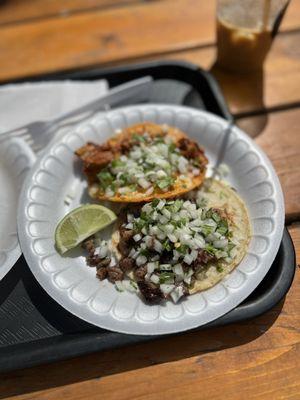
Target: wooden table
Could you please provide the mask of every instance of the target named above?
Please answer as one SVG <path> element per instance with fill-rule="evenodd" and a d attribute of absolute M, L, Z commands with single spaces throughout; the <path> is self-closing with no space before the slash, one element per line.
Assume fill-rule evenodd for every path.
<path fill-rule="evenodd" d="M 178 0 L 143 1 L 138 0 L 7 0 L 0 8 L 0 81 L 48 72 L 161 58 L 188 60 L 213 71 L 219 82 L 238 122 L 259 144 L 273 161 L 285 193 L 286 221 L 300 259 L 300 118 L 300 0 L 293 0 L 266 63 L 264 75 L 251 77 L 233 76 L 218 71 L 213 65 L 215 57 L 214 13 L 216 1 Z M 138 346 L 96 354 L 54 364 L 0 375 L 0 399 L 62 399 L 66 400 L 93 399 L 238 399 L 300 399 L 300 276 L 297 270 L 294 283 L 285 300 L 268 313 L 251 321 L 202 332 L 191 333 Z"/>

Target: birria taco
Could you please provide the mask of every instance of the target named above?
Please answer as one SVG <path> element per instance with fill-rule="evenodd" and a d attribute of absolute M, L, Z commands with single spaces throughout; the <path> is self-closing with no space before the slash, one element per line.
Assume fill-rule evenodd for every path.
<path fill-rule="evenodd" d="M 155 198 L 170 198 L 181 195 L 194 189 L 201 185 L 205 177 L 207 161 L 203 151 L 197 143 L 188 138 L 186 134 L 176 128 L 150 123 L 142 123 L 127 128 L 101 145 L 88 143 L 76 151 L 76 155 L 83 161 L 84 169 L 89 185 L 89 193 L 92 198 L 117 202 L 143 202 L 150 201 Z"/>

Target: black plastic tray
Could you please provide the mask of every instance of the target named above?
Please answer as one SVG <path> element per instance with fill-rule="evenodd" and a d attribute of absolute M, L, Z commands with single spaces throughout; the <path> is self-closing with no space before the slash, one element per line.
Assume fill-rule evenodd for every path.
<path fill-rule="evenodd" d="M 0 372 L 38 365 L 116 347 L 153 340 L 160 336 L 141 336 L 120 334 L 97 328 L 73 316 L 51 299 L 34 278 L 22 256 L 11 271 L 0 283 Z M 182 104 L 206 110 L 226 118 L 230 117 L 225 101 L 215 81 L 210 74 L 193 65 L 179 62 L 157 62 L 110 69 L 92 70 L 36 77 L 30 80 L 84 79 L 89 80 L 105 78 L 112 87 L 126 81 L 146 75 L 152 75 L 156 81 L 151 96 L 150 102 Z M 295 271 L 295 254 L 293 245 L 287 230 L 285 230 L 277 256 L 268 274 L 252 294 L 239 306 L 227 314 L 200 329 L 223 325 L 246 320 L 257 316 L 269 310 L 282 299 L 287 292 L 292 282 Z"/>

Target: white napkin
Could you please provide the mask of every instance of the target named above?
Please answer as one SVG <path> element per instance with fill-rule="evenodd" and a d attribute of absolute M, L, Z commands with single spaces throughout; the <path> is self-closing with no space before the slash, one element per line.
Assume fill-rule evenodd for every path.
<path fill-rule="evenodd" d="M 59 81 L 13 84 L 9 84 L 0 87 L 0 133 L 37 120 L 45 120 L 54 118 L 62 114 L 87 103 L 105 94 L 108 90 L 108 85 L 106 80 L 96 80 L 94 81 Z"/>

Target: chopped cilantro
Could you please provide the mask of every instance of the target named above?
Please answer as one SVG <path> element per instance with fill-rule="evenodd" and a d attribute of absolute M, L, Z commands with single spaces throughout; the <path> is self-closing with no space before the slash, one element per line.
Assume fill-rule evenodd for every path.
<path fill-rule="evenodd" d="M 114 178 L 113 177 L 111 173 L 105 170 L 104 170 L 99 173 L 98 174 L 97 176 L 100 182 L 101 187 L 105 189 L 112 183 Z"/>
<path fill-rule="evenodd" d="M 159 275 L 159 280 L 160 284 L 163 284 L 168 282 L 174 280 L 175 274 L 172 272 L 161 272 Z"/>
<path fill-rule="evenodd" d="M 170 177 L 165 177 L 165 178 L 158 180 L 156 184 L 157 187 L 162 190 L 167 188 L 171 186 L 174 182 L 174 178 Z"/>
<path fill-rule="evenodd" d="M 156 207 L 160 201 L 160 199 L 156 198 L 152 200 L 152 207 Z"/>
<path fill-rule="evenodd" d="M 219 221 L 220 223 L 221 219 L 220 215 L 216 212 L 212 212 L 212 216 L 211 214 L 213 220 L 218 223 Z"/>
<path fill-rule="evenodd" d="M 170 241 L 168 240 L 170 239 L 166 239 L 163 244 L 163 248 L 168 251 L 171 251 L 172 249 L 172 245 Z"/>
<path fill-rule="evenodd" d="M 138 141 L 141 142 L 145 142 L 146 140 L 147 139 L 143 136 L 138 134 L 133 134 L 132 137 L 133 139 Z"/>
<path fill-rule="evenodd" d="M 190 248 L 186 245 L 182 244 L 177 248 L 176 249 L 177 251 L 182 254 L 186 254 L 189 249 Z"/>
<path fill-rule="evenodd" d="M 210 244 L 206 244 L 205 249 L 207 252 L 213 255 L 214 255 L 215 251 L 215 248 Z"/>
<path fill-rule="evenodd" d="M 120 159 L 116 159 L 112 161 L 111 164 L 112 168 L 118 168 L 122 167 L 126 165 L 124 161 L 123 163 Z"/>

